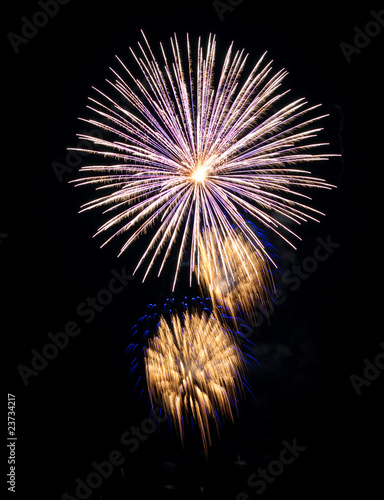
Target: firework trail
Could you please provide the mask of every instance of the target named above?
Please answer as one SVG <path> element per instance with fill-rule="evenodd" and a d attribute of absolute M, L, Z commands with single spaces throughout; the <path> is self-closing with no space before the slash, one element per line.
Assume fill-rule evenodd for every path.
<path fill-rule="evenodd" d="M 282 220 L 290 220 L 298 224 L 321 213 L 302 202 L 308 197 L 300 193 L 300 188 L 331 188 L 323 179 L 312 177 L 309 171 L 298 169 L 295 164 L 328 159 L 332 155 L 310 153 L 313 148 L 324 145 L 311 141 L 321 129 L 312 125 L 326 115 L 310 117 L 317 106 L 308 107 L 305 99 L 298 99 L 276 110 L 277 103 L 288 92 L 279 90 L 287 73 L 283 70 L 273 73 L 271 62 L 264 63 L 265 53 L 249 73 L 245 72 L 247 57 L 243 50 L 235 52 L 230 45 L 221 68 L 216 63 L 216 38 L 210 35 L 205 49 L 199 39 L 194 59 L 188 35 L 186 41 L 186 59 L 182 54 L 176 35 L 171 39 L 170 53 L 160 44 L 161 62 L 157 59 L 143 33 L 143 43 L 139 43 L 137 53 L 130 49 L 141 76 L 137 78 L 120 60 L 123 76 L 114 71 L 115 81 L 109 83 L 118 94 L 115 99 L 96 89 L 101 99 L 91 99 L 90 108 L 97 118 L 84 121 L 102 130 L 102 138 L 79 134 L 79 138 L 94 142 L 93 149 L 78 149 L 109 159 L 109 163 L 81 167 L 86 176 L 76 181 L 77 185 L 93 185 L 107 194 L 82 205 L 82 211 L 101 207 L 112 216 L 95 233 L 113 232 L 104 243 L 126 232 L 127 238 L 121 249 L 120 255 L 136 240 L 147 233 L 148 245 L 139 259 L 134 272 L 142 265 L 146 267 L 143 281 L 158 260 L 160 274 L 173 249 L 177 248 L 173 288 L 185 253 L 189 253 L 191 281 L 194 267 L 200 263 L 199 234 L 209 229 L 215 236 L 215 245 L 224 247 L 225 241 L 235 239 L 235 225 L 259 258 L 270 259 L 263 244 L 249 225 L 245 217 L 277 233 L 292 245 L 287 236 L 296 236 Z M 208 253 L 213 254 L 216 248 L 211 248 Z"/>
<path fill-rule="evenodd" d="M 191 415 L 198 424 L 206 455 L 211 441 L 210 422 L 214 421 L 219 433 L 219 413 L 234 422 L 234 410 L 237 410 L 237 397 L 243 391 L 242 378 L 244 371 L 245 361 L 230 330 L 222 323 L 222 318 L 214 313 L 210 315 L 187 311 L 183 317 L 172 314 L 170 323 L 161 317 L 156 336 L 149 341 L 145 356 L 147 383 L 151 401 L 161 400 L 165 410 L 171 417 L 183 441 L 184 426 Z"/>

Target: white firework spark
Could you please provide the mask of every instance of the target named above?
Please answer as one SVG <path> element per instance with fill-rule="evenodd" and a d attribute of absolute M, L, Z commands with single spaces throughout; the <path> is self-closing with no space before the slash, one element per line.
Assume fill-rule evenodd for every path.
<path fill-rule="evenodd" d="M 270 259 L 261 241 L 246 221 L 245 216 L 277 233 L 289 243 L 287 233 L 296 236 L 280 217 L 299 223 L 314 218 L 321 213 L 302 202 L 305 197 L 297 188 L 332 188 L 322 179 L 313 177 L 309 171 L 296 168 L 295 164 L 328 159 L 332 155 L 310 153 L 313 148 L 325 145 L 311 141 L 321 129 L 312 125 L 325 116 L 307 117 L 317 106 L 308 107 L 305 99 L 298 99 L 276 110 L 275 105 L 288 92 L 279 90 L 286 73 L 283 69 L 273 75 L 271 62 L 264 64 L 265 53 L 245 78 L 243 74 L 248 56 L 242 51 L 233 52 L 233 43 L 229 48 L 222 66 L 214 75 L 216 38 L 210 35 L 205 50 L 199 38 L 195 62 L 188 35 L 186 41 L 186 65 L 176 35 L 171 40 L 171 57 L 160 43 L 162 62 L 158 62 L 144 34 L 144 44 L 139 43 L 138 55 L 131 49 L 145 85 L 119 60 L 126 74 L 124 78 L 114 71 L 115 81 L 109 82 L 119 95 L 119 101 L 98 90 L 102 102 L 92 98 L 91 108 L 100 118 L 84 121 L 103 130 L 111 139 L 79 134 L 79 138 L 94 142 L 96 149 L 79 149 L 111 159 L 111 164 L 84 166 L 80 170 L 89 175 L 76 181 L 78 185 L 91 184 L 109 193 L 83 205 L 82 211 L 100 207 L 118 212 L 101 226 L 96 234 L 115 229 L 105 243 L 126 232 L 128 237 L 121 249 L 120 255 L 136 240 L 150 230 L 149 241 L 135 268 L 134 273 L 146 261 L 144 280 L 156 261 L 160 259 L 159 276 L 173 248 L 178 247 L 173 289 L 185 250 L 189 250 L 191 280 L 194 267 L 199 265 L 199 235 L 208 230 L 214 235 L 212 252 L 228 238 L 235 238 L 235 225 L 258 255 Z"/>

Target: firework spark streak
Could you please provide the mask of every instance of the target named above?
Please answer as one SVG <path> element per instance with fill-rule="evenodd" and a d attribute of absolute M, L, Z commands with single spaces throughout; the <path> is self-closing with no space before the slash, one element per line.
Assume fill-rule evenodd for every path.
<path fill-rule="evenodd" d="M 218 410 L 224 416 L 233 421 L 233 411 L 237 406 L 237 398 L 242 389 L 242 378 L 245 362 L 232 334 L 219 316 L 187 311 L 182 318 L 176 314 L 172 314 L 170 324 L 161 316 L 156 336 L 149 341 L 145 356 L 147 383 L 152 403 L 160 398 L 166 412 L 171 416 L 182 439 L 184 434 L 184 426 L 190 414 L 198 424 L 206 455 L 211 442 L 210 421 L 214 421 L 219 432 Z"/>
<path fill-rule="evenodd" d="M 92 185 L 108 193 L 83 205 L 82 211 L 100 207 L 117 212 L 101 226 L 96 234 L 113 231 L 104 244 L 123 232 L 128 235 L 120 254 L 141 236 L 149 232 L 149 242 L 134 271 L 146 263 L 144 279 L 159 258 L 159 276 L 173 248 L 178 248 L 173 286 L 173 290 L 185 251 L 189 252 L 191 281 L 195 265 L 199 265 L 199 234 L 205 230 L 213 231 L 216 246 L 235 236 L 234 225 L 238 228 L 257 254 L 271 260 L 262 243 L 244 217 L 277 233 L 292 245 L 287 236 L 296 236 L 284 220 L 300 223 L 321 214 L 303 202 L 307 197 L 296 188 L 332 188 L 322 179 L 313 177 L 309 171 L 295 168 L 295 164 L 329 159 L 329 154 L 310 154 L 313 148 L 325 145 L 311 141 L 321 129 L 312 125 L 325 116 L 309 117 L 318 106 L 308 107 L 305 99 L 298 99 L 276 110 L 276 104 L 288 92 L 279 90 L 286 73 L 283 69 L 273 74 L 271 62 L 264 63 L 265 53 L 246 77 L 244 71 L 248 56 L 242 51 L 234 52 L 232 43 L 221 67 L 214 70 L 216 55 L 216 38 L 210 35 L 205 50 L 199 38 L 195 61 L 188 35 L 186 41 L 186 58 L 185 62 L 176 35 L 172 38 L 170 56 L 160 43 L 162 63 L 157 60 L 143 33 L 144 43 L 139 43 L 137 53 L 131 52 L 141 74 L 141 81 L 119 59 L 124 77 L 113 70 L 116 80 L 110 84 L 119 95 L 119 102 L 96 88 L 101 100 L 92 99 L 89 107 L 99 118 L 85 121 L 104 130 L 105 139 L 79 134 L 79 138 L 94 142 L 96 149 L 75 149 L 109 158 L 110 164 L 83 166 L 81 170 L 89 175 L 76 181 L 77 185 Z M 133 87 L 140 88 L 140 95 L 132 91 Z"/>

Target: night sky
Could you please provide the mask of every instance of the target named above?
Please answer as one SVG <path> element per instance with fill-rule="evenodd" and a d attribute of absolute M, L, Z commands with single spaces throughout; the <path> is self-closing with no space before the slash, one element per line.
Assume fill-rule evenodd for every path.
<path fill-rule="evenodd" d="M 240 0 L 216 2 L 97 2 L 72 0 L 61 4 L 47 2 L 52 17 L 40 16 L 44 1 L 9 4 L 3 35 L 5 62 L 3 99 L 5 134 L 1 189 L 0 262 L 6 392 L 16 396 L 16 493 L 9 498 L 70 499 L 204 499 L 241 500 L 290 496 L 298 498 L 359 495 L 370 499 L 379 491 L 383 470 L 383 421 L 384 339 L 382 324 L 382 200 L 383 176 L 382 151 L 384 11 L 380 4 L 309 5 L 305 8 Z M 142 273 L 130 277 L 146 241 L 141 241 L 117 258 L 124 236 L 99 249 L 104 239 L 93 236 L 106 217 L 98 210 L 78 214 L 79 206 L 93 197 L 93 189 L 71 185 L 80 164 L 66 150 L 79 144 L 76 134 L 87 128 L 77 117 L 94 118 L 86 107 L 93 86 L 108 91 L 109 67 L 118 67 L 115 54 L 137 71 L 128 48 L 140 40 L 142 28 L 155 49 L 177 32 L 181 44 L 188 32 L 193 44 L 214 32 L 217 36 L 217 68 L 231 43 L 249 53 L 248 71 L 266 50 L 275 70 L 288 69 L 284 87 L 291 89 L 289 100 L 305 96 L 311 105 L 321 103 L 329 117 L 322 122 L 321 142 L 329 142 L 328 152 L 343 155 L 313 166 L 313 172 L 337 187 L 330 192 L 311 192 L 314 207 L 326 214 L 319 223 L 309 222 L 295 229 L 302 239 L 296 251 L 267 232 L 281 267 L 275 278 L 281 299 L 249 335 L 258 363 L 246 374 L 252 391 L 242 403 L 234 425 L 223 423 L 219 439 L 215 434 L 207 461 L 198 433 L 188 432 L 184 448 L 166 421 L 142 430 L 150 411 L 145 396 L 140 401 L 125 350 L 131 340 L 131 330 L 151 303 L 161 306 L 167 298 L 194 297 L 199 291 L 188 286 L 187 268 L 183 268 L 175 292 L 171 293 L 172 262 L 159 279 L 154 271 L 143 284 Z M 45 346 L 60 338 L 64 346 L 55 352 Z M 87 303 L 99 295 L 105 303 Z M 132 438 L 132 428 L 139 428 L 140 437 Z M 102 463 L 104 478 L 95 469 Z M 283 466 L 281 456 L 293 458 Z M 266 468 L 268 480 L 259 477 Z M 27 24 L 34 19 L 39 28 Z"/>

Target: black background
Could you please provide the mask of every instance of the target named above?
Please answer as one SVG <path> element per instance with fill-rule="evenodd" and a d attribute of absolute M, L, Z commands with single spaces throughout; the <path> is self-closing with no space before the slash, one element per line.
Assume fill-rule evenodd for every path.
<path fill-rule="evenodd" d="M 7 391 L 16 395 L 17 460 L 16 479 L 17 498 L 63 498 L 65 491 L 75 497 L 76 477 L 84 480 L 92 470 L 91 462 L 105 460 L 114 449 L 121 450 L 125 462 L 89 497 L 101 500 L 134 498 L 195 499 L 235 499 L 241 491 L 256 499 L 256 489 L 247 485 L 248 476 L 278 457 L 284 439 L 307 448 L 263 493 L 264 498 L 346 495 L 357 492 L 368 498 L 379 492 L 383 467 L 383 374 L 357 395 L 348 377 L 363 374 L 364 358 L 374 359 L 384 339 L 381 319 L 382 223 L 382 66 L 384 29 L 347 62 L 340 48 L 340 42 L 353 43 L 355 25 L 363 29 L 379 5 L 363 4 L 293 6 L 244 1 L 220 18 L 211 2 L 110 2 L 70 1 L 16 53 L 7 38 L 8 32 L 21 33 L 23 15 L 30 19 L 40 8 L 36 2 L 19 2 L 9 7 L 3 36 L 6 67 L 3 78 L 3 121 L 5 129 L 1 183 L 1 270 L 3 353 Z M 235 425 L 224 426 L 220 441 L 216 437 L 206 462 L 198 437 L 188 440 L 184 450 L 165 422 L 133 454 L 119 442 L 122 434 L 148 417 L 148 408 L 137 400 L 124 351 L 130 340 L 130 330 L 149 304 L 170 296 L 169 277 L 157 278 L 154 272 L 143 285 L 139 275 L 88 325 L 75 312 L 80 303 L 108 285 L 111 269 L 132 271 L 141 248 L 140 244 L 117 259 L 120 240 L 100 249 L 101 240 L 92 237 L 103 220 L 100 211 L 78 215 L 79 206 L 92 197 L 92 191 L 68 184 L 77 171 L 65 173 L 61 183 L 51 166 L 54 161 L 66 164 L 67 147 L 76 145 L 76 134 L 84 127 L 76 118 L 87 115 L 86 102 L 92 86 L 106 89 L 105 78 L 110 78 L 109 66 L 116 67 L 115 54 L 130 63 L 129 48 L 138 41 L 143 28 L 153 48 L 176 32 L 181 41 L 187 31 L 194 40 L 216 32 L 220 59 L 231 42 L 250 53 L 248 70 L 267 49 L 276 70 L 284 67 L 290 72 L 285 83 L 294 98 L 304 96 L 313 104 L 322 103 L 330 116 L 323 124 L 330 151 L 344 156 L 321 165 L 321 174 L 338 187 L 329 193 L 314 196 L 315 207 L 326 212 L 320 223 L 307 223 L 297 230 L 303 239 L 296 253 L 274 239 L 284 272 L 313 254 L 319 236 L 341 244 L 295 291 L 285 288 L 286 299 L 251 338 L 258 346 L 258 366 L 248 375 L 255 397 L 245 401 Z M 82 332 L 26 386 L 16 368 L 21 364 L 30 366 L 32 349 L 41 350 L 47 342 L 47 334 L 62 331 L 68 321 L 77 320 Z M 180 285 L 175 293 L 192 295 L 194 291 Z"/>

